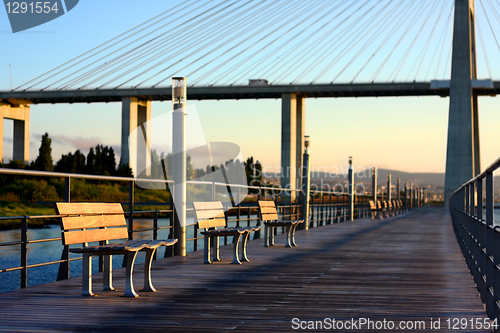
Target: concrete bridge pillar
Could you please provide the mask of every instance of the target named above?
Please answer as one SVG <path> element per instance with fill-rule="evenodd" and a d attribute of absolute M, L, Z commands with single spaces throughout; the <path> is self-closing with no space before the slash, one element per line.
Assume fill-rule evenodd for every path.
<path fill-rule="evenodd" d="M 149 164 L 151 159 L 149 145 L 149 141 L 151 137 L 151 126 L 145 123 L 152 119 L 152 112 L 151 101 L 145 100 L 141 100 L 135 97 L 124 97 L 122 100 L 122 120 L 121 143 L 121 164 L 128 164 L 133 170 L 136 166 L 139 173 L 143 171 L 145 176 L 150 175 L 150 168 L 145 169 Z M 136 135 L 131 136 L 132 132 L 137 128 Z M 138 156 L 136 160 L 132 160 L 134 156 Z M 130 137 L 130 147 L 129 144 L 129 135 Z"/>
<path fill-rule="evenodd" d="M 284 188 L 297 189 L 301 189 L 301 183 L 300 172 L 302 168 L 302 153 L 304 150 L 304 142 L 303 137 L 305 133 L 305 98 L 293 93 L 284 93 L 282 96 L 282 122 L 281 131 L 282 135 L 281 146 L 281 186 Z M 292 192 L 291 200 L 294 201 L 296 197 Z M 289 195 L 284 193 L 285 197 Z"/>
<path fill-rule="evenodd" d="M 477 78 L 475 45 L 474 14 L 474 0 L 455 0 L 455 8 L 453 42 L 453 47 L 450 94 L 447 151 L 445 185 L 445 204 L 447 205 L 451 195 L 457 188 L 480 172 L 479 133 L 477 95 L 473 94 L 471 80 Z"/>
<path fill-rule="evenodd" d="M 27 163 L 29 162 L 30 144 L 30 109 L 29 105 L 12 106 L 7 104 L 0 104 L 0 160 L 3 160 L 3 143 L 4 119 L 11 119 L 14 121 L 13 138 L 13 160 L 19 160 Z"/>

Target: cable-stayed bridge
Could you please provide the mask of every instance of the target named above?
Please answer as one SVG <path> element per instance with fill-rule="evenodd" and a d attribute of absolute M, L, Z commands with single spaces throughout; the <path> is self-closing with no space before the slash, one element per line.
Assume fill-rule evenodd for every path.
<path fill-rule="evenodd" d="M 500 45 L 494 32 L 500 25 L 500 3 L 496 0 L 424 0 L 297 1 L 293 0 L 259 1 L 197 1 L 184 2 L 66 62 L 9 91 L 0 92 L 2 117 L 14 119 L 14 159 L 29 160 L 29 105 L 39 103 L 65 103 L 122 102 L 122 161 L 130 163 L 128 137 L 132 131 L 151 117 L 151 101 L 171 99 L 170 79 L 174 76 L 187 76 L 189 99 L 282 98 L 282 169 L 293 171 L 282 179 L 282 185 L 299 186 L 296 170 L 300 170 L 305 122 L 305 98 L 310 97 L 416 96 L 428 95 L 450 96 L 450 113 L 447 162 L 446 195 L 479 172 L 479 136 L 477 95 L 497 95 L 500 83 L 493 80 L 494 74 L 500 70 L 492 60 L 499 55 Z M 248 85 L 251 79 L 257 79 L 254 85 Z"/>

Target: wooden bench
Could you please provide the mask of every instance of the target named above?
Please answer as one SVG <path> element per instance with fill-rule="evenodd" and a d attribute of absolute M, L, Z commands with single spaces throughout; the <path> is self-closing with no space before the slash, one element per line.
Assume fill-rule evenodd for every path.
<path fill-rule="evenodd" d="M 238 246 L 240 238 L 243 236 L 242 243 L 242 250 L 241 261 L 248 262 L 246 251 L 246 247 L 247 241 L 251 232 L 260 230 L 259 226 L 251 227 L 226 228 L 226 221 L 224 212 L 222 202 L 218 201 L 219 202 L 193 202 L 196 220 L 199 229 L 204 229 L 206 230 L 200 233 L 204 235 L 204 264 L 212 264 L 210 253 L 211 249 L 211 238 L 215 241 L 213 260 L 216 261 L 221 261 L 219 254 L 219 237 L 224 236 L 233 236 L 234 252 L 233 260 L 232 264 L 241 264 L 238 253 Z M 222 229 L 217 229 L 217 227 L 225 227 Z"/>
<path fill-rule="evenodd" d="M 267 247 L 274 246 L 274 228 L 281 226 L 287 227 L 288 231 L 287 232 L 286 243 L 285 247 L 293 247 L 297 246 L 295 242 L 295 232 L 298 225 L 304 222 L 303 220 L 287 221 L 282 220 L 278 220 L 278 215 L 276 207 L 274 201 L 258 201 L 261 221 L 265 222 L 264 223 L 265 231 L 264 242 L 264 246 Z"/>
<path fill-rule="evenodd" d="M 127 226 L 123 209 L 120 203 L 56 203 L 57 214 L 64 216 L 60 218 L 63 245 L 83 244 L 78 248 L 70 248 L 70 252 L 83 254 L 82 271 L 82 296 L 96 296 L 92 291 L 92 257 L 99 256 L 104 256 L 103 290 L 116 290 L 112 285 L 112 255 L 126 255 L 126 286 L 124 296 L 129 297 L 139 297 L 134 289 L 132 277 L 134 261 L 138 252 L 142 251 L 146 252 L 146 259 L 144 269 L 144 287 L 142 291 L 156 292 L 151 281 L 151 264 L 155 250 L 161 246 L 170 246 L 176 243 L 177 239 L 167 240 L 130 240 L 123 243 L 108 243 L 109 240 L 128 239 Z M 87 246 L 89 242 L 103 242 L 105 245 Z"/>
<path fill-rule="evenodd" d="M 376 217 L 374 216 L 379 216 L 381 219 L 382 217 L 381 213 L 382 215 L 383 210 L 380 205 L 380 203 L 379 201 L 375 202 L 373 200 L 369 200 L 370 209 L 371 211 L 371 216 L 373 220 Z"/>

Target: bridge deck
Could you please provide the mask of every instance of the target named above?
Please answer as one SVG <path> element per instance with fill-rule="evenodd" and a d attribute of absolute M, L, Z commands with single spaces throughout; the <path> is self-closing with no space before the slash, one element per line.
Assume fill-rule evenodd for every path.
<path fill-rule="evenodd" d="M 225 262 L 212 265 L 202 265 L 202 253 L 192 253 L 186 258 L 174 257 L 153 263 L 153 281 L 159 292 L 150 294 L 141 293 L 139 298 L 133 299 L 118 297 L 120 292 L 101 292 L 99 298 L 80 298 L 81 279 L 77 278 L 2 294 L 0 298 L 0 331 L 44 332 L 51 331 L 177 331 L 196 332 L 237 330 L 242 331 L 291 331 L 293 318 L 308 320 L 367 318 L 373 321 L 386 319 L 394 322 L 424 320 L 428 332 L 431 319 L 441 318 L 441 329 L 446 328 L 448 318 L 486 318 L 485 312 L 454 236 L 446 209 L 421 208 L 403 216 L 384 220 L 359 220 L 297 232 L 298 248 L 288 249 L 282 247 L 283 235 L 277 238 L 279 247 L 263 248 L 261 240 L 249 242 L 248 254 L 251 262 L 243 265 L 230 265 L 230 248 L 223 248 L 221 254 Z M 116 270 L 115 286 L 123 290 L 123 270 Z M 137 269 L 135 284 L 140 287 L 142 281 L 141 270 Z M 98 274 L 94 280 L 94 290 L 99 291 L 100 280 Z"/>

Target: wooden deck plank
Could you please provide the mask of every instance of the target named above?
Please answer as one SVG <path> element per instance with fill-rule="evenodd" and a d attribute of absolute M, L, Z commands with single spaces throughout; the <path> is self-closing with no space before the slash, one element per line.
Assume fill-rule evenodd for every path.
<path fill-rule="evenodd" d="M 132 299 L 118 297 L 124 289 L 124 273 L 122 269 L 114 271 L 114 284 L 120 292 L 99 292 L 102 278 L 98 273 L 94 278 L 94 290 L 100 294 L 95 298 L 81 298 L 81 278 L 57 282 L 2 294 L 0 300 L 0 331 L 19 332 L 91 331 L 95 332 L 114 331 L 223 332 L 231 330 L 245 332 L 292 331 L 292 318 L 304 320 L 367 318 L 374 320 L 424 320 L 428 326 L 431 319 L 441 318 L 442 325 L 447 318 L 485 318 L 486 315 L 453 233 L 449 216 L 445 209 L 421 208 L 403 216 L 381 220 L 358 220 L 296 232 L 298 247 L 289 249 L 279 246 L 264 248 L 262 239 L 248 242 L 249 263 L 241 265 L 229 265 L 230 260 L 210 265 L 203 265 L 203 253 L 189 253 L 187 257 L 176 257 L 156 261 L 153 265 L 152 274 L 157 293 L 139 293 L 140 298 Z M 142 283 L 142 265 L 137 265 L 134 274 L 134 282 L 138 290 Z M 231 245 L 221 248 L 221 258 L 230 258 Z M 285 235 L 278 235 L 277 245 Z M 356 330 L 363 333 L 371 330 Z"/>

